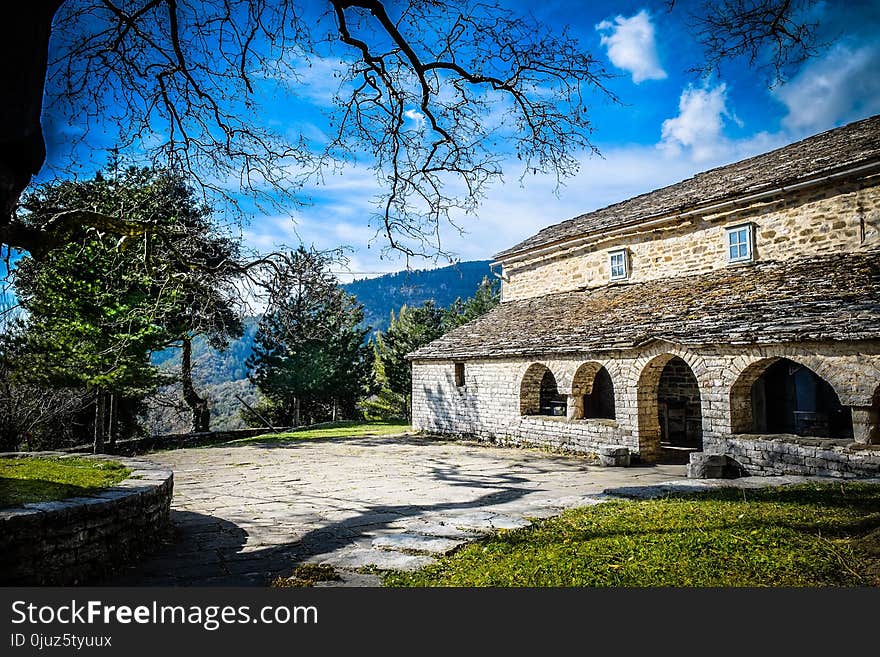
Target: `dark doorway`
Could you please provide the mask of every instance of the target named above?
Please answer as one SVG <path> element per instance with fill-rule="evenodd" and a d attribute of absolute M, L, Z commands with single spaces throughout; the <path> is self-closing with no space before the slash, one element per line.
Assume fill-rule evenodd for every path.
<path fill-rule="evenodd" d="M 852 418 L 848 408 L 842 406 L 836 393 L 830 384 L 808 368 L 788 359 L 780 359 L 769 366 L 752 386 L 751 395 L 753 426 L 751 432 L 765 434 L 791 434 L 803 436 L 849 439 L 853 437 Z"/>
<path fill-rule="evenodd" d="M 595 375 L 592 386 L 592 392 L 584 396 L 584 418 L 590 418 L 615 419 L 614 387 L 610 375 L 605 367 L 600 367 Z"/>
<path fill-rule="evenodd" d="M 556 380 L 552 372 L 548 368 L 545 372 L 541 380 L 540 387 L 540 393 L 539 414 L 543 415 L 558 416 L 565 416 L 566 412 L 567 402 L 566 397 L 559 394 Z"/>
<path fill-rule="evenodd" d="M 681 448 L 689 451 L 702 449 L 702 418 L 700 393 L 698 383 L 689 365 L 680 357 L 673 357 L 665 365 L 661 374 L 658 386 L 658 418 L 661 436 L 661 445 L 666 447 Z"/>

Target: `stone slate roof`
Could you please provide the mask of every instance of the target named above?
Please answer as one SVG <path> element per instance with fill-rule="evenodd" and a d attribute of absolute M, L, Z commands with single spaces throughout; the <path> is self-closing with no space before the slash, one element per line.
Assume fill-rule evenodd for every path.
<path fill-rule="evenodd" d="M 655 216 L 687 211 L 697 206 L 722 202 L 815 178 L 859 165 L 880 160 L 880 114 L 808 138 L 776 150 L 729 165 L 710 170 L 683 181 L 574 218 L 545 228 L 535 235 L 496 255 L 494 259 L 499 260 L 534 248 L 641 221 Z"/>
<path fill-rule="evenodd" d="M 709 273 L 630 284 L 612 284 L 598 288 L 505 302 L 484 315 L 409 355 L 415 359 L 462 359 L 573 353 L 635 347 L 658 338 L 682 345 L 724 344 L 764 344 L 797 341 L 827 341 L 880 339 L 880 249 L 864 254 L 842 254 L 788 262 L 768 262 L 726 268 Z"/>

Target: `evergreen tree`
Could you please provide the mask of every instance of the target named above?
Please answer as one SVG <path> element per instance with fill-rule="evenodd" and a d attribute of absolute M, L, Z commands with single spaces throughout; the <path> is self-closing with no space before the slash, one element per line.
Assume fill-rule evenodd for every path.
<path fill-rule="evenodd" d="M 454 329 L 486 313 L 498 304 L 499 298 L 497 282 L 484 278 L 473 297 L 466 300 L 458 299 L 445 309 L 440 309 L 430 300 L 421 306 L 412 308 L 403 306 L 397 315 L 392 312 L 388 330 L 377 335 L 374 345 L 375 353 L 374 376 L 379 392 L 364 405 L 372 413 L 381 417 L 402 417 L 411 418 L 411 365 L 407 355 Z"/>
<path fill-rule="evenodd" d="M 342 290 L 329 268 L 334 259 L 328 254 L 301 247 L 291 254 L 270 285 L 269 305 L 259 324 L 253 352 L 248 360 L 249 378 L 258 388 L 267 401 L 262 410 L 268 413 L 274 423 L 288 426 L 328 419 L 351 418 L 356 412 L 356 402 L 361 397 L 368 382 L 370 371 L 369 346 L 363 341 L 370 327 L 361 327 L 363 310 L 353 297 Z"/>
<path fill-rule="evenodd" d="M 377 337 L 376 346 L 383 379 L 376 382 L 399 397 L 403 403 L 403 409 L 398 409 L 408 420 L 411 416 L 411 365 L 406 356 L 413 351 L 441 336 L 445 333 L 445 311 L 436 307 L 433 301 L 426 301 L 422 306 L 412 307 L 403 306 L 397 315 L 392 312 L 389 328 L 385 333 Z"/>
<path fill-rule="evenodd" d="M 451 330 L 467 323 L 489 312 L 500 302 L 500 283 L 498 279 L 492 279 L 484 277 L 473 296 L 465 300 L 460 298 L 453 302 L 447 310 L 444 318 L 446 331 Z"/>
<path fill-rule="evenodd" d="M 205 334 L 217 345 L 240 332 L 240 324 L 232 306 L 236 270 L 232 267 L 238 254 L 237 242 L 220 234 L 210 220 L 210 210 L 198 203 L 183 179 L 167 171 L 130 168 L 120 171 L 113 161 L 110 172 L 85 181 L 63 181 L 42 186 L 24 200 L 22 223 L 55 234 L 55 247 L 38 257 L 24 256 L 17 264 L 15 284 L 22 307 L 27 311 L 27 337 L 32 357 L 41 364 L 35 371 L 46 386 L 83 385 L 95 394 L 95 450 L 101 450 L 106 428 L 112 438 L 121 398 L 141 398 L 155 389 L 160 379 L 150 360 L 150 353 L 174 343 L 188 344 L 194 334 Z M 110 238 L 96 230 L 71 229 L 58 219 L 68 212 L 97 211 L 124 218 L 127 235 Z M 207 430 L 207 405 L 194 391 L 185 362 L 184 391 L 193 410 L 196 429 Z"/>

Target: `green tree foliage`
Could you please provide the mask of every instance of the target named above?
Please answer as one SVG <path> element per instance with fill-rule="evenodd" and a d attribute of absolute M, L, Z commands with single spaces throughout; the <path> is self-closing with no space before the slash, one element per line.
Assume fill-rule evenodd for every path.
<path fill-rule="evenodd" d="M 396 316 L 392 311 L 389 329 L 375 338 L 374 375 L 378 392 L 364 404 L 370 415 L 379 418 L 404 417 L 411 418 L 411 389 L 412 385 L 411 366 L 407 355 L 456 328 L 465 324 L 490 311 L 499 301 L 499 292 L 497 282 L 484 278 L 473 297 L 466 300 L 457 299 L 446 309 L 439 308 L 430 300 L 421 306 L 412 308 L 403 306 Z"/>
<path fill-rule="evenodd" d="M 353 297 L 340 288 L 330 268 L 334 260 L 331 254 L 301 248 L 291 253 L 270 284 L 269 305 L 260 322 L 252 355 L 248 360 L 249 376 L 266 400 L 259 410 L 277 426 L 288 426 L 325 420 L 355 417 L 357 403 L 369 382 L 371 369 L 370 350 L 364 339 L 370 328 L 361 326 L 364 311 Z"/>
<path fill-rule="evenodd" d="M 344 284 L 343 288 L 364 305 L 366 322 L 377 331 L 387 330 L 391 310 L 397 312 L 404 304 L 410 307 L 419 306 L 427 300 L 433 300 L 437 306 L 447 307 L 458 298 L 468 298 L 483 278 L 490 274 L 490 261 L 469 261 L 430 270 L 407 270 L 376 277 L 357 280 Z"/>
<path fill-rule="evenodd" d="M 101 448 L 105 420 L 111 424 L 119 399 L 140 399 L 154 390 L 162 379 L 150 360 L 151 352 L 201 333 L 217 344 L 242 330 L 232 306 L 238 244 L 233 239 L 220 235 L 210 219 L 210 210 L 198 202 L 181 177 L 166 171 L 131 168 L 85 181 L 65 181 L 44 185 L 25 198 L 21 222 L 54 235 L 56 246 L 49 251 L 25 256 L 16 264 L 15 283 L 20 302 L 27 314 L 27 357 L 35 384 L 82 387 L 94 393 L 96 450 Z M 69 228 L 59 217 L 84 210 L 125 219 L 125 234 L 120 238 L 116 226 L 113 237 L 96 229 Z"/>
<path fill-rule="evenodd" d="M 465 300 L 459 298 L 454 301 L 446 311 L 444 319 L 445 327 L 447 331 L 467 323 L 487 313 L 495 307 L 500 302 L 500 284 L 498 280 L 484 277 L 473 296 Z"/>

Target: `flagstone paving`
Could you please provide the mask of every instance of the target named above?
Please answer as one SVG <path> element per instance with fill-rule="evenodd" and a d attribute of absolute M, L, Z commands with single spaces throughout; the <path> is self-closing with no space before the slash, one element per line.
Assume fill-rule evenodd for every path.
<path fill-rule="evenodd" d="M 172 468 L 176 479 L 172 514 L 175 530 L 173 539 L 156 553 L 105 583 L 113 585 L 266 585 L 303 562 L 333 565 L 342 578 L 331 585 L 379 586 L 378 569 L 417 569 L 464 543 L 496 529 L 521 527 L 532 519 L 556 515 L 566 508 L 598 503 L 616 490 L 646 496 L 665 493 L 670 487 L 702 487 L 723 483 L 682 481 L 685 466 L 667 465 L 606 469 L 588 459 L 529 449 L 499 448 L 413 436 L 302 441 L 174 450 L 145 457 Z M 738 485 L 759 485 L 764 478 L 748 478 Z"/>

